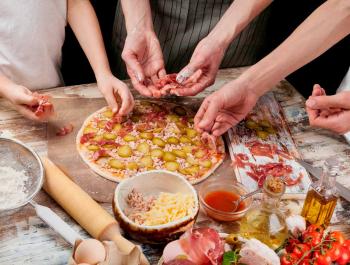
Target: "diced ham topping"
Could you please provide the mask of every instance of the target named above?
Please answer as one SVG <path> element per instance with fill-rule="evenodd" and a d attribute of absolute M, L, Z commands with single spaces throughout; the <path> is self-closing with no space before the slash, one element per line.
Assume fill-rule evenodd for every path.
<path fill-rule="evenodd" d="M 93 132 L 89 133 L 83 134 L 81 138 L 80 139 L 80 143 L 83 144 L 88 142 L 88 141 L 94 137 L 95 137 L 95 134 L 96 133 Z"/>
<path fill-rule="evenodd" d="M 108 153 L 104 150 L 102 149 L 99 150 L 94 152 L 92 156 L 92 159 L 95 161 L 102 157 L 106 156 L 107 154 Z"/>
<path fill-rule="evenodd" d="M 42 95 L 35 92 L 34 94 L 32 95 L 38 99 L 38 104 L 30 107 L 31 109 L 37 117 L 39 117 L 43 115 L 44 113 L 48 113 L 53 111 L 53 105 L 50 101 L 50 97 L 47 95 Z"/>
<path fill-rule="evenodd" d="M 74 128 L 73 124 L 72 123 L 68 123 L 70 124 L 66 125 L 61 128 L 56 132 L 56 136 L 64 136 L 72 132 Z"/>

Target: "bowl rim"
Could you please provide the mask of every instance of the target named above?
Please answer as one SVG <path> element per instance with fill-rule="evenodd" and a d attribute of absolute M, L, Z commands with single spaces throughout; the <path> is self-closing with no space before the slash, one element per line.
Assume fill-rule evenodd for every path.
<path fill-rule="evenodd" d="M 45 177 L 45 173 L 43 165 L 41 160 L 38 154 L 30 147 L 26 144 L 18 140 L 13 138 L 0 136 L 0 141 L 2 140 L 12 142 L 21 146 L 26 149 L 33 155 L 39 166 L 39 175 L 38 177 L 39 181 L 37 186 L 33 192 L 28 196 L 26 200 L 19 204 L 9 208 L 0 209 L 0 213 L 2 214 L 9 211 L 16 210 L 28 204 L 38 193 L 41 189 L 43 185 Z"/>
<path fill-rule="evenodd" d="M 122 219 L 129 224 L 141 229 L 146 230 L 155 230 L 164 229 L 179 225 L 184 222 L 189 221 L 195 218 L 199 211 L 200 206 L 199 203 L 198 194 L 193 185 L 189 182 L 181 175 L 177 173 L 165 170 L 148 170 L 150 171 L 140 172 L 127 179 L 124 180 L 118 184 L 115 190 L 113 201 L 114 200 L 115 207 L 116 207 L 120 214 Z M 127 183 L 132 181 L 136 178 L 145 177 L 143 176 L 153 173 L 162 173 L 167 174 L 180 179 L 186 185 L 190 188 L 191 192 L 194 197 L 195 203 L 194 211 L 191 214 L 174 221 L 165 224 L 152 226 L 150 225 L 140 225 L 134 222 L 129 218 L 125 214 L 119 203 L 118 196 L 117 194 L 120 192 L 121 188 L 127 184 Z"/>
<path fill-rule="evenodd" d="M 250 209 L 253 203 L 251 197 L 250 200 L 250 204 L 242 210 L 241 211 L 227 212 L 216 209 L 207 204 L 204 199 L 204 196 L 202 196 L 203 191 L 204 187 L 207 187 L 212 185 L 223 186 L 223 183 L 226 182 L 225 187 L 227 187 L 227 185 L 232 186 L 238 187 L 242 189 L 247 193 L 249 192 L 245 186 L 241 183 L 237 181 L 233 182 L 227 181 L 229 180 L 224 180 L 224 181 L 218 182 L 209 182 L 201 186 L 198 193 L 200 202 L 203 204 L 204 208 L 206 208 L 220 215 L 233 216 L 244 214 L 246 212 Z"/>

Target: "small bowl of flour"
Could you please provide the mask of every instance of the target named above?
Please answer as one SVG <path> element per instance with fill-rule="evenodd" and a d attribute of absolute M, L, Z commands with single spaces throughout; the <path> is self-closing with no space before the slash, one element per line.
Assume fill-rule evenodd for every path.
<path fill-rule="evenodd" d="M 0 137 L 0 215 L 11 213 L 16 210 L 25 205 L 37 194 L 43 184 L 44 172 L 41 162 L 37 154 L 30 148 L 24 144 L 16 140 L 4 137 Z"/>

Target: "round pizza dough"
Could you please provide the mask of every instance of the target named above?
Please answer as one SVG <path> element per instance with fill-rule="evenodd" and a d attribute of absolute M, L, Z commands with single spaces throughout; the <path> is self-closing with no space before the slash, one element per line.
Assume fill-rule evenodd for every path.
<path fill-rule="evenodd" d="M 117 136 L 115 140 L 116 144 L 114 148 L 108 149 L 108 153 L 113 156 L 103 157 L 95 161 L 92 157 L 94 152 L 87 149 L 90 140 L 85 143 L 81 143 L 81 139 L 84 135 L 87 128 L 93 128 L 97 131 L 96 134 L 100 137 L 104 133 L 109 133 L 103 128 L 98 128 L 98 122 L 107 122 L 113 119 L 104 117 L 104 113 L 110 114 L 110 108 L 104 107 L 87 117 L 77 135 L 76 140 L 76 147 L 79 154 L 83 161 L 95 172 L 99 175 L 114 182 L 119 182 L 139 172 L 147 171 L 147 168 L 138 168 L 137 170 L 119 169 L 112 168 L 108 163 L 109 159 L 112 157 L 126 163 L 135 162 L 139 165 L 140 156 L 139 152 L 135 149 L 139 142 L 147 142 L 151 149 L 157 148 L 167 151 L 173 151 L 173 145 L 166 143 L 165 147 L 156 146 L 149 140 L 139 139 L 140 132 L 135 129 L 139 123 L 145 124 L 145 121 L 135 121 L 134 117 L 138 116 L 147 117 L 143 115 L 155 115 L 156 119 L 150 119 L 147 123 L 150 127 L 156 120 L 165 126 L 161 133 L 164 138 L 158 137 L 165 141 L 169 135 L 172 136 L 174 135 L 169 131 L 176 126 L 175 122 L 169 120 L 168 116 L 173 115 L 177 118 L 185 120 L 188 128 L 193 128 L 193 121 L 191 124 L 188 120 L 194 117 L 194 112 L 184 106 L 162 101 L 144 101 L 136 100 L 134 111 L 121 124 L 128 124 L 128 128 L 132 127 L 132 131 L 128 131 L 127 134 L 133 134 L 138 140 L 131 142 L 125 142 L 120 132 L 114 132 Z M 220 165 L 223 161 L 225 156 L 225 148 L 223 138 L 219 137 L 216 142 L 217 146 L 217 151 L 214 156 L 212 153 L 207 159 L 212 159 L 210 168 L 205 168 L 198 166 L 205 173 L 195 176 L 183 174 L 176 169 L 176 172 L 182 174 L 190 183 L 195 184 L 204 180 L 210 176 Z M 136 155 L 128 158 L 121 158 L 117 153 L 118 145 L 129 145 Z M 153 158 L 153 163 L 156 164 L 153 169 L 166 169 L 161 159 Z M 208 147 L 202 142 L 202 146 L 196 146 L 193 148 L 203 148 L 207 151 Z M 166 115 L 159 117 L 155 114 L 149 113 L 157 113 L 165 111 Z M 177 108 L 182 111 L 178 113 L 184 116 L 177 115 L 174 111 Z M 188 163 L 185 161 L 181 162 L 181 158 L 177 157 L 179 164 Z M 180 147 L 186 144 L 179 143 Z M 156 136 L 161 136 L 156 133 L 153 134 Z M 207 152 L 214 152 L 213 149 Z M 181 113 L 184 109 L 186 113 Z M 198 135 L 196 139 L 198 145 Z M 119 123 L 115 121 L 114 125 Z M 155 112 L 154 108 L 159 111 Z"/>

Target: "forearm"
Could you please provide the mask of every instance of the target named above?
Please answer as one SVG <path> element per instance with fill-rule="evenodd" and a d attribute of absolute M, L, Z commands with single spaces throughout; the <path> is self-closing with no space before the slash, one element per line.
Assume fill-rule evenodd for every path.
<path fill-rule="evenodd" d="M 246 0 L 235 0 L 214 28 L 209 35 L 213 39 L 227 47 L 239 33 L 241 33 L 246 26 L 268 6 L 272 3 L 272 0 L 252 0 L 248 1 Z"/>
<path fill-rule="evenodd" d="M 96 78 L 106 73 L 110 73 L 110 68 L 105 49 L 101 32 L 97 18 L 94 10 L 89 0 L 68 0 L 68 21 L 83 50 L 87 57 L 92 67 L 95 74 Z"/>
<path fill-rule="evenodd" d="M 350 33 L 350 9 L 348 0 L 329 0 L 313 12 L 283 43 L 267 56 L 249 69 L 240 76 L 239 80 L 244 83 L 261 95 L 268 91 L 277 83 L 288 75 L 319 56 L 343 38 Z"/>
<path fill-rule="evenodd" d="M 125 19 L 126 29 L 128 34 L 129 34 L 135 31 L 149 30 L 153 30 L 153 26 L 152 15 L 149 0 L 121 0 L 122 7 Z"/>
<path fill-rule="evenodd" d="M 3 76 L 0 72 L 0 97 L 6 97 L 8 90 L 8 89 L 14 85 L 16 84 L 14 83 L 4 75 Z"/>

